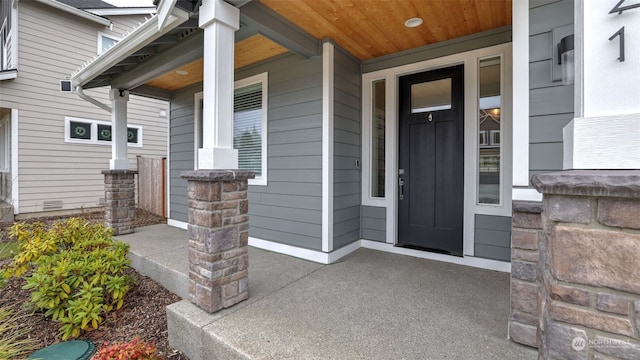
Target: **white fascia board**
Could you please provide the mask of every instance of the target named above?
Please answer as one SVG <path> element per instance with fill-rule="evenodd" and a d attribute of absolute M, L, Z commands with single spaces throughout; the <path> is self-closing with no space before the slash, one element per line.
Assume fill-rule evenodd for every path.
<path fill-rule="evenodd" d="M 104 26 L 109 26 L 111 23 L 111 21 L 105 18 L 99 16 L 74 7 L 54 0 L 34 0 L 38 2 L 55 8 L 66 12 L 80 17 L 94 22 Z"/>
<path fill-rule="evenodd" d="M 123 60 L 130 55 L 176 27 L 188 19 L 188 13 L 178 9 L 174 9 L 173 13 L 169 16 L 169 20 L 166 26 L 160 31 L 157 30 L 158 18 L 157 14 L 152 17 L 128 34 L 120 41 L 72 75 L 71 79 L 72 87 L 83 86 L 94 78 Z"/>
<path fill-rule="evenodd" d="M 118 8 L 96 9 L 83 9 L 84 11 L 100 16 L 109 16 L 132 15 L 151 15 L 156 13 L 156 7 L 120 7 Z"/>

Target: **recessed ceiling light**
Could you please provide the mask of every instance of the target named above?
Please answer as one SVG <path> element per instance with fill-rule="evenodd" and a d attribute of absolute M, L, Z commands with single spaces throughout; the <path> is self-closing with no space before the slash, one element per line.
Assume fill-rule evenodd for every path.
<path fill-rule="evenodd" d="M 421 18 L 417 18 L 411 18 L 405 21 L 405 26 L 411 28 L 417 27 L 423 24 L 423 19 Z"/>
<path fill-rule="evenodd" d="M 184 70 L 176 70 L 176 74 L 181 75 L 188 75 L 189 73 L 188 71 Z"/>

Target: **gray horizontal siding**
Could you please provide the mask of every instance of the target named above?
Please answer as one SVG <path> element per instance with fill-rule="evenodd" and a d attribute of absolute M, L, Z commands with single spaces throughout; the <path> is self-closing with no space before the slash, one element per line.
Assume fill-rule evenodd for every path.
<path fill-rule="evenodd" d="M 170 182 L 170 194 L 169 198 L 170 204 L 170 218 L 176 220 L 187 222 L 188 218 L 187 195 L 187 182 L 180 177 L 182 171 L 194 170 L 194 94 L 202 90 L 202 84 L 197 84 L 181 90 L 175 93 L 171 102 L 170 112 L 171 116 L 170 127 L 170 154 L 169 158 Z"/>
<path fill-rule="evenodd" d="M 570 0 L 531 0 L 530 5 L 530 65 L 529 69 L 530 85 L 529 99 L 530 103 L 530 141 L 529 145 L 530 161 L 530 175 L 552 171 L 562 170 L 563 146 L 562 129 L 574 116 L 574 85 L 565 86 L 559 81 L 552 81 L 552 52 L 556 44 L 552 44 L 552 30 L 557 27 L 573 24 L 573 18 L 574 2 Z"/>
<path fill-rule="evenodd" d="M 334 224 L 333 235 L 334 250 L 360 239 L 361 173 L 355 162 L 360 160 L 361 154 L 360 144 L 361 140 L 361 85 L 360 62 L 336 46 L 334 62 L 334 186 L 333 220 Z"/>
<path fill-rule="evenodd" d="M 511 217 L 482 215 L 475 215 L 475 241 L 474 245 L 476 258 L 477 257 L 503 261 L 510 261 L 511 225 Z"/>
<path fill-rule="evenodd" d="M 386 242 L 386 208 L 382 207 L 365 206 L 361 206 L 361 238 L 375 241 Z"/>
<path fill-rule="evenodd" d="M 0 102 L 2 106 L 19 109 L 17 146 L 18 168 L 7 175 L 19 182 L 19 203 L 14 204 L 22 214 L 43 211 L 45 202 L 62 202 L 62 210 L 74 210 L 97 206 L 104 197 L 104 178 L 100 171 L 109 168 L 112 147 L 108 144 L 85 144 L 65 142 L 64 125 L 66 116 L 109 122 L 111 118 L 109 113 L 81 99 L 74 92 L 63 93 L 59 92 L 60 80 L 66 78 L 85 63 L 97 55 L 98 32 L 109 32 L 104 26 L 35 1 L 23 1 L 18 8 L 18 49 L 12 54 L 19 57 L 19 73 L 16 79 L 2 82 L 0 86 Z M 136 169 L 136 155 L 157 158 L 167 156 L 167 117 L 159 114 L 170 110 L 167 102 L 144 98 L 132 95 L 128 103 L 128 124 L 142 126 L 142 147 L 128 146 L 129 168 Z M 108 88 L 97 88 L 85 91 L 88 95 L 103 103 L 109 103 Z M 131 21 L 143 20 L 142 16 L 125 17 L 117 16 L 111 18 L 115 29 L 119 27 L 122 19 L 126 18 Z"/>
<path fill-rule="evenodd" d="M 317 250 L 322 249 L 322 58 L 305 60 L 293 55 L 284 55 L 262 63 L 241 69 L 235 73 L 237 80 L 268 71 L 268 186 L 250 186 L 249 193 L 250 236 L 266 240 Z"/>

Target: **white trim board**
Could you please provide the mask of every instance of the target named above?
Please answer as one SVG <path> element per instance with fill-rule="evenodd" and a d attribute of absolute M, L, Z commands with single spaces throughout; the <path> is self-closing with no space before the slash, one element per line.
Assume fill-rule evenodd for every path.
<path fill-rule="evenodd" d="M 19 130 L 18 126 L 19 122 L 19 110 L 15 108 L 11 110 L 11 171 L 12 177 L 11 181 L 12 191 L 12 202 L 14 210 L 14 215 L 18 215 L 20 213 L 19 190 Z"/>
<path fill-rule="evenodd" d="M 323 264 L 331 264 L 361 247 L 360 241 L 356 241 L 335 251 L 328 253 L 320 251 L 302 248 L 276 242 L 249 237 L 249 246 L 295 257 Z"/>
<path fill-rule="evenodd" d="M 333 169 L 334 146 L 333 142 L 334 136 L 334 54 L 335 50 L 333 44 L 326 41 L 323 45 L 323 76 L 322 121 L 322 251 L 329 252 L 333 250 L 333 181 L 334 167 Z"/>
<path fill-rule="evenodd" d="M 188 226 L 189 224 L 190 223 L 181 221 L 168 218 L 167 221 L 167 225 L 173 227 L 179 228 L 181 229 L 188 230 Z"/>
<path fill-rule="evenodd" d="M 513 186 L 529 186 L 529 71 L 529 0 L 518 0 L 512 2 L 512 11 L 513 15 L 512 28 L 512 60 L 513 64 L 512 68 L 513 100 L 513 144 L 520 144 L 520 146 L 514 148 L 512 162 Z"/>

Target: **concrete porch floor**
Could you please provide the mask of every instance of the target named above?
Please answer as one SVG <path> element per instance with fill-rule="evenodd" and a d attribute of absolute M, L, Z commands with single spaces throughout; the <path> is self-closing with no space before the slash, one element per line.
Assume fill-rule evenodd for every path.
<path fill-rule="evenodd" d="M 332 265 L 323 265 L 250 247 L 249 252 L 249 299 L 226 310 L 210 315 L 185 300 L 171 305 L 167 308 L 170 344 L 193 360 L 224 359 L 536 359 L 538 351 L 507 341 L 507 323 L 509 311 L 509 274 L 386 253 L 368 249 L 360 249 Z M 137 228 L 135 233 L 115 238 L 131 244 L 132 266 L 182 297 L 187 298 L 188 261 L 186 232 L 166 225 Z"/>

